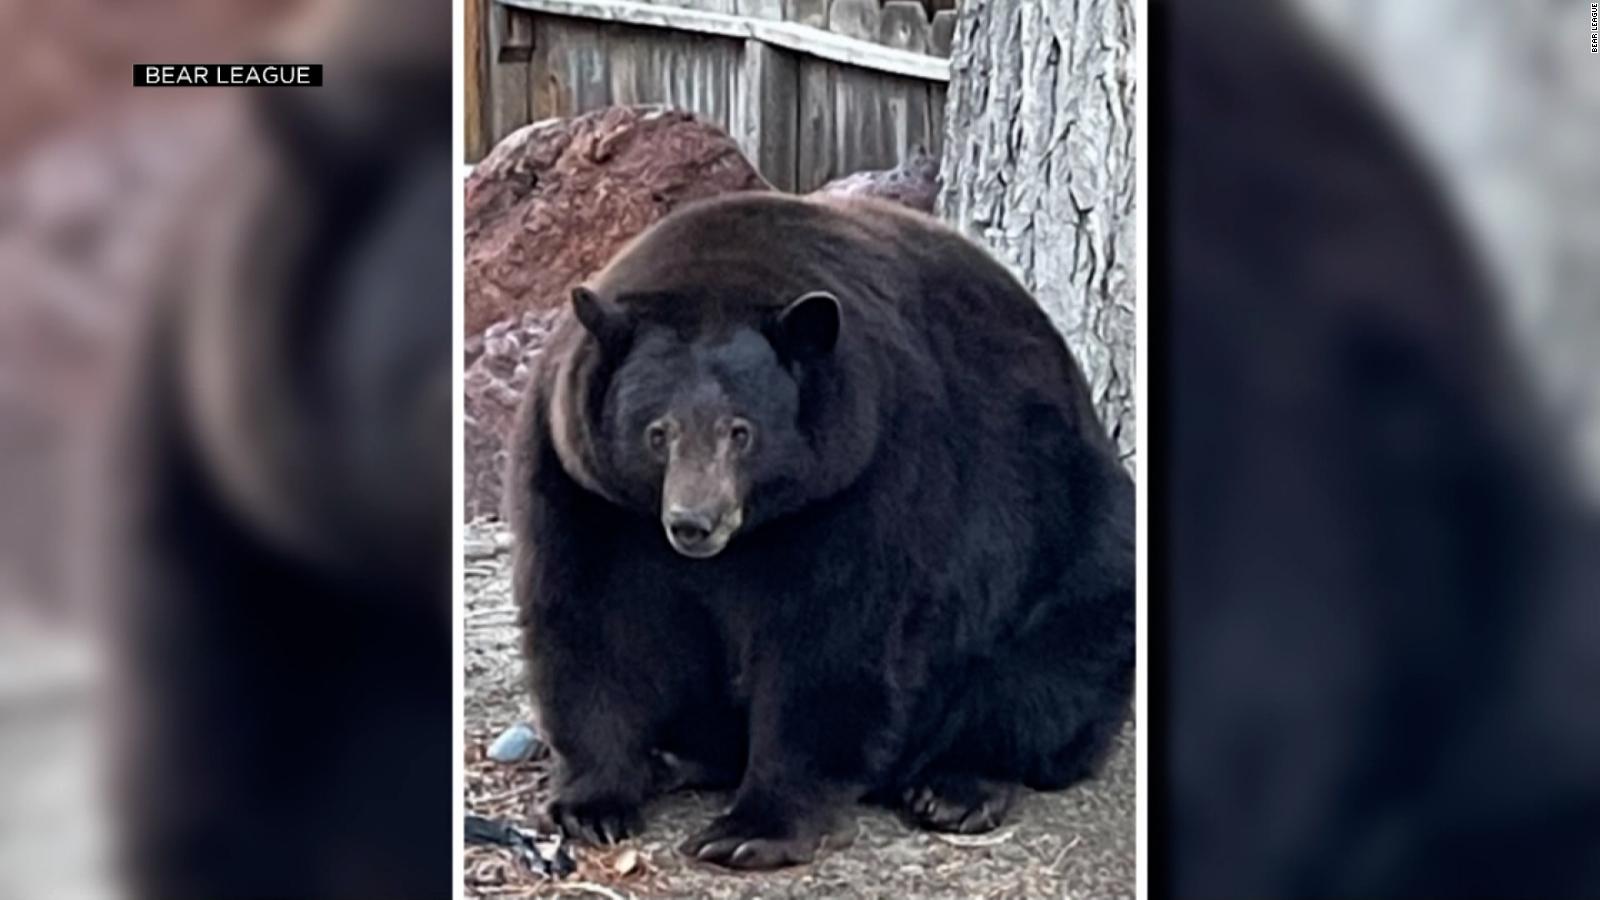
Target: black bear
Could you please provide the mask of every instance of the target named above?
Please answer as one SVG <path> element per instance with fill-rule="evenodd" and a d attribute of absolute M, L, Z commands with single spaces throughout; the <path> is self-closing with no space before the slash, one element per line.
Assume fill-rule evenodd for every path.
<path fill-rule="evenodd" d="M 761 193 L 719 199 L 681 209 L 646 232 L 574 295 L 534 378 L 521 417 L 509 510 L 517 536 L 516 587 L 537 720 L 559 763 L 547 818 L 583 840 L 611 841 L 632 832 L 651 793 L 688 782 L 738 787 L 731 808 L 681 848 L 693 857 L 737 868 L 773 868 L 812 859 L 842 804 L 861 799 L 896 805 L 919 826 L 972 833 L 997 826 L 1019 785 L 1057 790 L 1093 773 L 1126 716 L 1134 672 L 1134 487 L 1095 414 L 1085 381 L 1066 345 L 1028 292 L 981 249 L 927 217 L 874 200 L 804 199 Z"/>

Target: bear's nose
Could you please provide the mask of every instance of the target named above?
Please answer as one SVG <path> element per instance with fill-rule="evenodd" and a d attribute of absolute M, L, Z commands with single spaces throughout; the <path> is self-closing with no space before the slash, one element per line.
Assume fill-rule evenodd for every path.
<path fill-rule="evenodd" d="M 668 511 L 666 525 L 675 542 L 681 547 L 688 549 L 694 548 L 705 542 L 712 534 L 716 523 L 709 514 L 692 510 L 674 509 Z"/>

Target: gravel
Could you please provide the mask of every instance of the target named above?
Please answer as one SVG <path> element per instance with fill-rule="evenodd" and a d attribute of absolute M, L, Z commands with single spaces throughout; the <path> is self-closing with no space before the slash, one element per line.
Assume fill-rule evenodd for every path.
<path fill-rule="evenodd" d="M 862 807 L 853 815 L 854 838 L 810 865 L 772 873 L 732 873 L 691 862 L 676 853 L 674 846 L 717 814 L 727 796 L 691 791 L 660 799 L 647 808 L 645 833 L 610 849 L 576 848 L 578 872 L 563 881 L 548 880 L 520 868 L 506 851 L 485 847 L 466 848 L 467 896 L 487 898 L 562 895 L 609 897 L 751 898 L 829 897 L 846 898 L 1131 898 L 1135 896 L 1135 796 L 1134 731 L 1131 723 L 1125 730 L 1100 777 L 1062 792 L 1026 794 L 1003 827 L 991 834 L 969 837 L 935 835 L 910 828 L 890 812 Z M 466 649 L 465 654 L 466 807 L 469 812 L 525 823 L 546 792 L 549 761 L 543 754 L 510 766 L 489 761 L 486 748 L 509 726 L 529 719 L 529 707 L 522 685 L 505 529 L 498 522 L 482 520 L 468 524 L 465 552 Z"/>

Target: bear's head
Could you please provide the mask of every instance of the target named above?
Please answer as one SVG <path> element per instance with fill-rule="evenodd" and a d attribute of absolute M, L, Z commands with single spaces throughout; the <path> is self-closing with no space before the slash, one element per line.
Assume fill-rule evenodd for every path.
<path fill-rule="evenodd" d="M 736 535 L 803 505 L 823 463 L 819 456 L 826 443 L 808 434 L 803 383 L 808 373 L 827 366 L 840 334 L 841 308 L 836 296 L 826 291 L 803 292 L 781 305 L 722 306 L 691 296 L 609 298 L 586 286 L 573 291 L 572 310 L 603 358 L 610 376 L 586 405 L 587 448 L 608 496 L 659 518 L 668 542 L 680 555 L 707 559 L 723 551 Z M 695 314 L 709 307 L 719 312 L 711 316 Z"/>

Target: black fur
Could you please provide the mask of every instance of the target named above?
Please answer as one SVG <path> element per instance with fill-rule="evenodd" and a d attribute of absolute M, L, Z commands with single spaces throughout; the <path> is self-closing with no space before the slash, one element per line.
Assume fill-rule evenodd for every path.
<path fill-rule="evenodd" d="M 1134 678 L 1133 488 L 1093 411 L 1084 380 L 1064 343 L 1030 295 L 983 251 L 930 219 L 883 204 L 748 195 L 693 206 L 656 225 L 594 280 L 581 317 L 607 338 L 603 344 L 571 314 L 558 327 L 523 410 L 510 511 L 517 534 L 517 591 L 539 724 L 561 761 L 550 817 L 579 835 L 606 840 L 636 827 L 641 804 L 686 765 L 712 781 L 738 785 L 731 809 L 688 843 L 685 851 L 728 866 L 769 867 L 811 859 L 840 804 L 865 797 L 899 804 L 926 826 L 974 830 L 995 825 L 1015 784 L 1056 790 L 1092 774 L 1124 718 Z M 649 422 L 670 408 L 690 420 L 716 406 L 751 423 L 756 438 L 734 467 L 745 519 L 720 555 L 692 560 L 673 551 L 659 525 L 663 465 L 644 437 Z"/>

